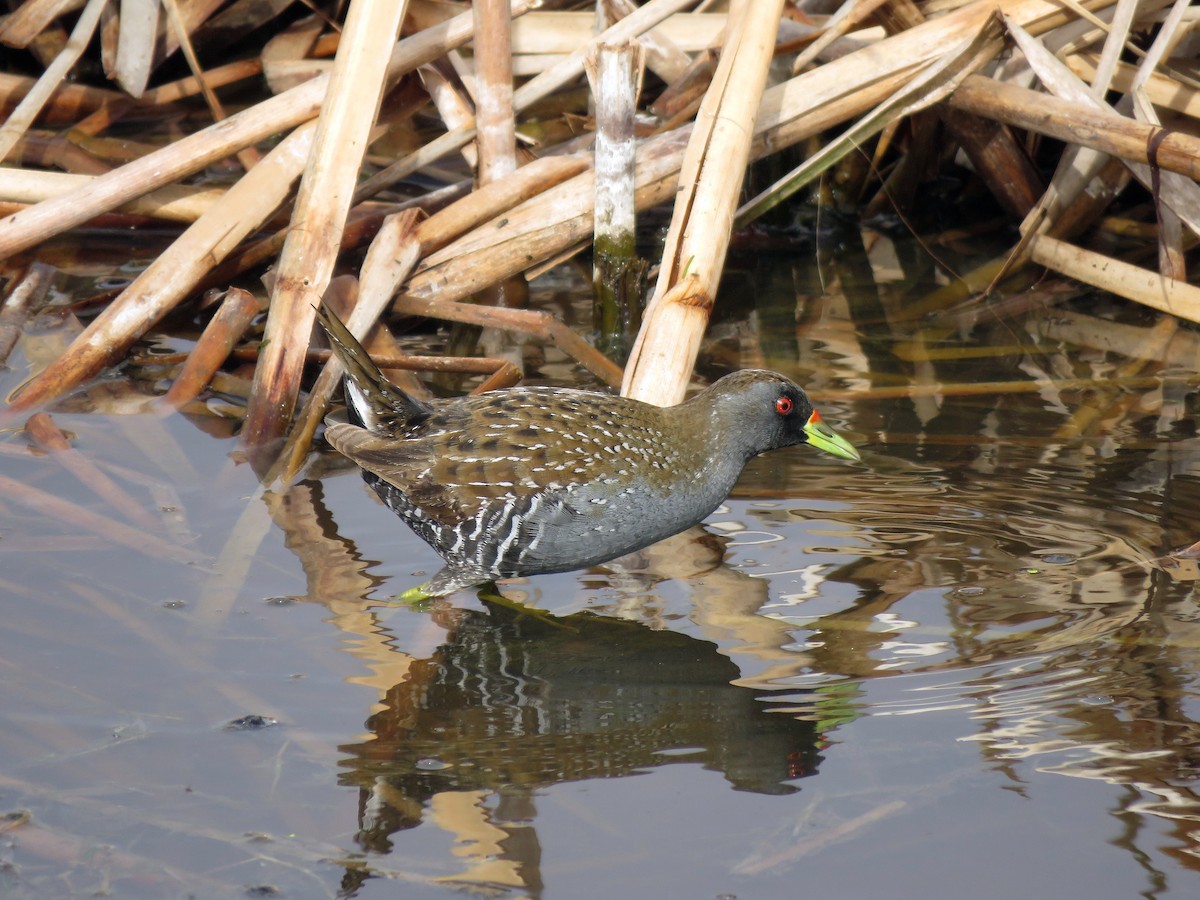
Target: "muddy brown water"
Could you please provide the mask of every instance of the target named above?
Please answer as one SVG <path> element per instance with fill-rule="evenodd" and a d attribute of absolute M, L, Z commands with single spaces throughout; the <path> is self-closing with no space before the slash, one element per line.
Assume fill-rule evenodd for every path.
<path fill-rule="evenodd" d="M 1033 302 L 1012 317 L 904 320 L 885 241 L 872 250 L 874 303 L 836 292 L 784 254 L 735 275 L 741 310 L 715 324 L 705 369 L 766 364 L 808 383 L 827 420 L 861 446 L 862 465 L 795 448 L 754 460 L 731 499 L 698 530 L 612 566 L 505 585 L 512 607 L 489 607 L 468 593 L 420 610 L 389 602 L 439 563 L 336 458 L 322 457 L 290 492 L 265 495 L 220 422 L 140 412 L 146 389 L 115 375 L 53 416 L 77 447 L 144 507 L 155 527 L 133 524 L 17 433 L 0 443 L 0 473 L 134 530 L 56 516 L 9 496 L 0 501 L 0 895 L 16 897 L 360 897 L 735 898 L 852 897 L 1195 897 L 1200 873 L 1200 798 L 1197 794 L 1200 644 L 1195 562 L 1166 555 L 1200 539 L 1200 449 L 1194 436 L 1197 333 L 1186 328 L 1131 381 L 1128 361 L 1153 319 L 1102 297 Z M 56 332 L 48 326 L 26 341 L 0 384 L 7 394 Z M 584 379 L 550 352 L 533 367 L 547 380 Z M 583 308 L 575 287 L 552 283 L 541 299 Z"/>

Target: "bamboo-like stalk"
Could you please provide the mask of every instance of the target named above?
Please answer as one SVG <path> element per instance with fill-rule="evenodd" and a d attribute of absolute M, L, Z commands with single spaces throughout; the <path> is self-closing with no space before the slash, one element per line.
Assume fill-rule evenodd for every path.
<path fill-rule="evenodd" d="M 395 40 L 408 0 L 352 0 L 318 124 L 309 162 L 301 181 L 292 219 L 293 226 L 284 242 L 266 327 L 265 350 L 256 369 L 254 387 L 241 436 L 245 446 L 256 448 L 281 436 L 291 421 L 299 390 L 304 358 L 295 351 L 308 345 L 316 308 L 332 273 L 340 245 L 340 237 L 353 196 L 354 187 L 387 77 L 388 49 Z"/>
<path fill-rule="evenodd" d="M 1200 287 L 1162 277 L 1158 272 L 1145 269 L 1042 235 L 1036 235 L 1030 243 L 1030 253 L 1033 261 L 1067 276 L 1161 311 L 1194 322 L 1200 322 Z"/>
<path fill-rule="evenodd" d="M 474 90 L 475 94 L 478 159 L 476 182 L 481 186 L 500 181 L 517 169 L 517 157 L 511 38 L 512 21 L 508 9 L 508 0 L 477 0 L 473 4 L 476 20 Z M 477 337 L 477 351 L 490 356 L 508 358 L 519 372 L 523 355 L 509 333 L 485 328 Z M 486 306 L 526 306 L 528 293 L 524 279 L 513 279 L 489 287 L 477 299 Z M 502 371 L 496 378 L 505 377 Z"/>
<path fill-rule="evenodd" d="M 750 153 L 754 124 L 772 55 L 784 0 L 758 0 L 744 6 L 736 23 L 731 26 L 713 82 L 701 107 L 682 165 L 681 184 L 664 250 L 659 279 L 628 363 L 622 389 L 624 395 L 665 406 L 682 401 L 715 296 L 731 232 L 734 212 Z"/>
<path fill-rule="evenodd" d="M 225 190 L 217 188 L 200 188 L 181 185 L 168 185 L 120 206 L 114 211 L 180 222 L 193 222 L 223 196 Z M 96 176 L 59 172 L 15 169 L 10 167 L 0 167 L 0 201 L 28 204 L 76 193 L 90 185 Z"/>
<path fill-rule="evenodd" d="M 240 288 L 230 288 L 168 391 L 161 399 L 159 411 L 164 414 L 178 409 L 198 396 L 227 358 L 250 324 L 253 318 L 259 311 L 259 304 L 254 295 Z"/>

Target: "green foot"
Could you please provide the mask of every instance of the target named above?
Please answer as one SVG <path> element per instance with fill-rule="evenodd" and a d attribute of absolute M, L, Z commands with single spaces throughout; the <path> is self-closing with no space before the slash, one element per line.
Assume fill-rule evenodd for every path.
<path fill-rule="evenodd" d="M 423 611 L 428 609 L 436 597 L 427 590 L 428 584 L 426 583 L 404 591 L 396 598 L 398 602 L 405 604 L 417 611 Z"/>

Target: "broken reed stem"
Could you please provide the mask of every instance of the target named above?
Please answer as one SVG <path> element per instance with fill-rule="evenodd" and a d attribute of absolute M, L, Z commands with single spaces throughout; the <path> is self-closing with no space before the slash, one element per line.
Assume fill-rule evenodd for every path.
<path fill-rule="evenodd" d="M 638 42 L 645 54 L 645 65 L 666 84 L 671 84 L 685 75 L 691 64 L 691 57 L 659 28 L 647 31 L 640 35 Z M 630 0 L 602 0 L 606 8 L 619 12 L 622 17 L 626 17 L 634 13 L 638 7 Z"/>
<path fill-rule="evenodd" d="M 643 197 L 656 197 L 660 198 L 670 196 L 672 188 L 668 182 L 671 178 L 670 173 L 662 176 L 660 168 L 659 180 L 653 185 L 642 185 L 647 190 L 643 190 Z M 772 105 L 773 100 L 778 104 L 778 98 L 793 90 L 804 90 L 798 85 L 803 79 L 797 79 L 797 84 L 786 85 L 784 90 L 769 92 L 768 97 L 763 97 L 763 110 L 765 119 Z M 778 137 L 783 135 L 792 136 L 802 130 L 804 126 L 796 125 L 796 119 L 793 119 L 791 125 L 780 125 L 775 128 L 774 136 Z M 1022 12 L 1029 10 L 1028 16 L 1033 17 L 1034 13 L 1041 14 L 1047 14 L 1043 12 L 1037 12 L 1037 4 L 1011 4 L 1003 4 L 1011 8 L 1019 7 Z M 888 48 L 896 50 L 897 58 L 906 60 L 920 57 L 920 53 L 909 54 L 905 55 L 895 49 L 901 46 L 907 47 L 911 44 L 903 43 L 896 44 L 888 44 Z M 572 229 L 568 236 L 571 241 L 583 239 L 583 232 L 577 233 Z M 529 257 L 527 253 L 520 261 L 522 269 L 529 265 Z M 451 264 L 456 266 L 461 269 L 463 263 L 463 259 L 456 259 Z M 544 236 L 551 233 L 550 228 L 540 230 L 539 235 Z M 883 74 L 883 78 L 892 77 L 898 77 L 894 69 L 890 74 Z M 502 251 L 502 247 L 496 243 L 492 249 L 497 252 Z M 925 30 L 925 35 L 934 34 L 936 29 Z M 503 249 L 509 251 L 513 250 L 518 245 L 511 245 Z M 1043 95 L 1039 95 L 1039 102 L 1044 102 L 1047 98 Z M 414 286 L 420 287 L 421 282 L 414 280 Z M 426 286 L 434 282 L 431 280 L 426 280 Z M 804 80 L 805 86 L 811 83 Z M 817 83 L 821 83 L 821 79 L 817 79 Z M 0 240 L 2 240 L 2 232 L 0 232 Z M 530 235 L 535 234 L 532 232 L 526 232 Z M 872 53 L 867 55 L 873 56 L 876 54 Z M 960 24 L 963 19 L 960 16 Z M 539 253 L 543 248 L 539 247 Z M 448 259 L 454 259 L 454 257 L 448 257 Z M 880 48 L 884 45 L 880 43 Z M 809 124 L 805 121 L 805 126 Z M 1 228 L 4 223 L 0 223 Z M 919 29 L 913 29 L 914 32 Z M 586 217 L 585 213 L 582 217 Z"/>
<path fill-rule="evenodd" d="M 57 270 L 53 267 L 40 262 L 33 262 L 0 305 L 0 367 L 4 367 L 24 328 L 25 323 L 31 314 L 42 304 Z"/>
<path fill-rule="evenodd" d="M 303 356 L 295 351 L 309 344 L 316 308 L 332 274 L 356 181 L 388 75 L 388 48 L 394 43 L 408 0 L 352 0 L 311 150 L 293 210 L 291 227 L 281 252 L 264 337 L 265 348 L 255 372 L 254 385 L 241 438 L 244 446 L 256 448 L 279 437 L 291 421 L 302 376 Z"/>
<path fill-rule="evenodd" d="M 217 311 L 206 327 L 170 388 L 161 399 L 159 408 L 160 414 L 170 413 L 198 396 L 225 361 L 259 311 L 259 304 L 254 295 L 240 288 L 231 288 L 226 294 Z"/>
<path fill-rule="evenodd" d="M 1165 170 L 1179 173 L 1193 179 L 1200 178 L 1200 139 L 1185 132 L 1151 126 L 1118 114 L 1082 108 L 1076 103 L 1006 82 L 1001 82 L 979 75 L 972 75 L 952 94 L 949 101 L 952 106 L 981 116 L 1069 143 L 1098 150 L 1134 162 L 1148 164 L 1151 138 L 1157 138 L 1155 163 Z"/>
<path fill-rule="evenodd" d="M 979 29 L 992 10 L 978 3 L 888 38 L 876 45 L 825 64 L 766 91 L 762 98 L 755 145 L 755 155 L 764 155 L 835 126 L 885 100 L 910 80 L 913 66 L 942 53 L 948 41 Z M 592 208 L 580 199 L 594 197 L 594 173 L 589 172 L 517 208 L 425 258 L 396 304 L 397 311 L 438 316 L 440 302 L 461 299 L 510 275 L 524 271 L 586 240 L 592 231 Z M 639 148 L 637 204 L 641 208 L 668 201 L 674 196 L 681 149 L 691 129 L 686 127 L 648 141 Z M 1058 8 L 1039 0 L 1003 0 L 1001 8 L 1036 32 L 1061 22 L 1064 16 Z M 847 95 L 845 84 L 863 85 Z M 457 313 L 444 317 L 460 320 Z"/>
<path fill-rule="evenodd" d="M 634 123 L 645 57 L 640 42 L 631 40 L 616 44 L 598 44 L 587 57 L 585 66 L 595 102 L 596 137 L 595 144 L 595 201 L 593 243 L 593 327 L 599 349 L 622 358 L 628 341 L 632 339 L 640 317 L 641 285 L 646 266 L 636 255 L 636 187 Z"/>
<path fill-rule="evenodd" d="M 789 146 L 860 115 L 898 91 L 910 78 L 914 66 L 943 52 L 948 41 L 977 28 L 993 13 L 990 7 L 976 3 L 816 68 L 766 90 L 761 100 L 754 145 L 756 157 Z M 405 294 L 417 301 L 458 300 L 511 275 L 529 269 L 588 239 L 593 229 L 594 172 L 588 172 L 474 230 L 441 251 L 428 255 L 405 286 Z M 671 200 L 675 193 L 682 151 L 692 129 L 688 125 L 639 143 L 637 165 L 637 203 L 639 210 Z M 1062 18 L 1059 8 L 1042 0 L 1002 0 L 1001 8 L 1029 27 L 1042 29 Z M 847 94 L 846 84 L 861 85 Z"/>
<path fill-rule="evenodd" d="M 1158 272 L 1141 268 L 1044 235 L 1035 235 L 1030 244 L 1031 258 L 1034 262 L 1074 279 L 1175 316 L 1200 323 L 1200 288 L 1181 281 L 1165 278 Z"/>
<path fill-rule="evenodd" d="M 117 207 L 114 211 L 172 221 L 192 223 L 225 193 L 221 188 L 203 188 L 171 184 Z M 34 204 L 51 198 L 77 194 L 95 180 L 93 175 L 0 167 L 0 201 Z"/>
<path fill-rule="evenodd" d="M 475 18 L 475 93 L 478 160 L 477 182 L 482 185 L 504 178 L 517 168 L 512 75 L 511 21 L 509 0 L 474 0 L 472 7 Z"/>
<path fill-rule="evenodd" d="M 895 92 L 907 79 L 912 64 L 938 53 L 947 40 L 961 34 L 989 13 L 975 5 L 894 36 L 865 51 L 828 63 L 767 92 L 762 99 L 763 127 L 773 148 L 783 146 L 838 123 Z M 587 212 L 569 209 L 570 196 L 587 193 L 581 186 L 537 205 L 532 204 L 505 217 L 505 232 L 482 228 L 443 254 L 429 258 L 407 286 L 412 298 L 443 296 L 451 300 L 468 294 L 499 278 L 528 266 L 531 261 L 549 258 L 583 238 L 590 223 Z M 672 191 L 670 162 L 664 156 L 639 169 L 639 206 L 664 201 Z M 1060 14 L 1045 3 L 1015 1 L 1002 4 L 1006 12 L 1033 30 L 1043 30 L 1058 21 Z M 843 93 L 840 86 L 851 80 L 857 84 L 872 84 L 872 90 L 862 89 L 839 106 L 832 101 Z M 993 83 L 974 75 L 953 96 L 955 102 L 975 87 Z M 1168 148 L 1185 137 L 1172 134 L 1167 139 Z M 1054 99 L 1033 94 L 1037 103 Z"/>
<path fill-rule="evenodd" d="M 659 279 L 629 360 L 621 394 L 665 406 L 682 401 L 716 294 L 731 233 L 733 217 L 750 151 L 754 125 L 773 52 L 784 0 L 757 0 L 743 5 L 737 21 L 730 24 L 717 72 L 702 104 L 681 166 L 681 192 L 677 197 L 663 255 Z"/>

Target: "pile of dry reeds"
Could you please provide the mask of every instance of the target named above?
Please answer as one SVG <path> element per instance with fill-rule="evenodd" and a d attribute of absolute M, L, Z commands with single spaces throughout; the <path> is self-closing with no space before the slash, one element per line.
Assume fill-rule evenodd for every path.
<path fill-rule="evenodd" d="M 385 311 L 526 331 L 554 341 L 603 379 L 642 399 L 667 404 L 682 397 L 714 298 L 732 228 L 785 198 L 851 154 L 869 154 L 881 196 L 905 197 L 935 134 L 949 134 L 1005 209 L 1022 222 L 1020 246 L 965 278 L 964 292 L 980 292 L 1023 265 L 1035 263 L 1189 319 L 1200 320 L 1200 292 L 1187 284 L 1183 254 L 1200 222 L 1200 140 L 1188 133 L 1200 108 L 1188 3 L 1146 0 L 848 0 L 832 11 L 818 0 L 606 1 L 574 12 L 527 0 L 351 0 L 344 10 L 273 24 L 290 4 L 263 0 L 28 0 L 0 21 L 6 59 L 41 63 L 41 77 L 1 73 L 0 256 L 10 288 L 0 315 L 0 350 L 5 353 L 50 274 L 37 256 L 41 243 L 98 219 L 121 223 L 187 223 L 173 244 L 110 303 L 69 347 L 11 398 L 9 416 L 45 404 L 121 359 L 133 343 L 176 306 L 274 266 L 269 303 L 242 434 L 249 448 L 274 447 L 287 436 L 284 472 L 302 460 L 337 375 L 332 362 L 306 395 L 301 388 L 317 303 L 337 286 L 355 333 L 366 334 Z M 621 247 L 634 210 L 675 203 L 659 273 L 625 373 L 546 313 L 463 302 L 560 261 L 603 232 L 604 247 Z M 1158 265 L 1143 269 L 1067 242 L 1095 224 L 1132 179 L 1154 198 L 1140 227 L 1159 242 Z M 230 289 L 164 402 L 174 409 L 198 394 L 242 339 L 261 302 Z M 103 139 L 116 122 L 164 115 L 202 95 L 214 123 L 157 149 Z M 819 136 L 822 149 L 765 194 L 737 207 L 748 162 Z M 455 153 L 467 158 L 475 178 L 405 200 L 390 191 L 410 175 L 439 171 L 438 160 Z M 1065 143 L 1048 186 L 1029 159 L 1039 135 Z M 226 189 L 190 186 L 187 180 L 234 158 L 244 173 Z M 598 134 L 566 134 L 554 124 L 588 113 L 578 89 L 591 83 Z M 341 253 L 369 243 L 355 286 L 333 278 Z M 220 51 L 273 30 L 257 57 L 224 61 Z M 414 143 L 416 118 L 434 111 L 443 129 L 429 141 Z M 181 53 L 194 75 L 147 87 Z M 268 87 L 267 98 L 227 112 L 249 83 Z M 106 87 L 68 79 L 81 63 L 111 79 Z M 541 141 L 518 143 L 536 105 Z M 383 143 L 409 148 L 391 161 L 371 155 Z M 511 366 L 465 363 L 499 370 L 490 384 L 511 376 Z M 643 67 L 656 87 L 639 98 Z M 389 365 L 413 367 L 437 362 L 389 359 Z"/>

